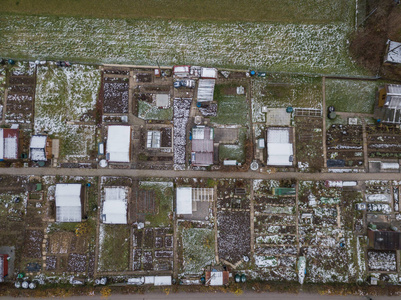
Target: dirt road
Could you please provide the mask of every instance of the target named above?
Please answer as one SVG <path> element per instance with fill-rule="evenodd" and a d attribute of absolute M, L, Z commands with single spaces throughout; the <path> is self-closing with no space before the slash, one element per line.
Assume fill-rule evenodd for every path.
<path fill-rule="evenodd" d="M 143 177 L 149 177 L 172 178 L 180 177 L 187 178 L 231 178 L 254 179 L 286 179 L 291 178 L 299 180 L 356 180 L 401 180 L 401 173 L 310 173 L 288 172 L 279 172 L 270 174 L 266 173 L 249 171 L 247 172 L 233 172 L 211 171 L 195 171 L 187 170 L 183 171 L 165 170 L 146 170 L 124 169 L 89 169 L 67 168 L 41 168 L 0 168 L 0 175 L 36 175 L 40 176 L 44 175 L 87 176 L 120 176 Z"/>

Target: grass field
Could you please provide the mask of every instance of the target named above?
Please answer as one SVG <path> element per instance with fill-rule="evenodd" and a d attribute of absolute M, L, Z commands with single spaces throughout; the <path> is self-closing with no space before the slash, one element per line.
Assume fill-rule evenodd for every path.
<path fill-rule="evenodd" d="M 218 109 L 216 117 L 211 117 L 211 122 L 219 124 L 236 124 L 245 126 L 248 122 L 248 116 L 246 112 L 248 111 L 248 107 L 245 95 L 225 95 L 223 92 L 225 85 L 216 85 L 214 93 L 214 100 L 218 102 Z"/>
<path fill-rule="evenodd" d="M 186 274 L 199 275 L 203 273 L 203 268 L 215 262 L 215 243 L 214 234 L 213 230 L 209 229 L 199 228 L 191 228 L 189 229 L 183 229 L 182 232 L 183 256 L 183 272 Z"/>
<path fill-rule="evenodd" d="M 364 81 L 348 80 L 326 79 L 326 106 L 334 106 L 337 111 L 342 112 L 365 113 L 373 114 L 375 99 L 376 101 L 376 94 L 379 85 L 383 84 L 383 82 L 377 81 Z"/>
<path fill-rule="evenodd" d="M 153 190 L 155 193 L 155 202 L 158 207 L 158 212 L 155 214 L 146 214 L 146 221 L 150 223 L 151 226 L 156 227 L 168 227 L 172 225 L 172 222 L 170 216 L 172 215 L 173 207 L 173 186 L 171 182 L 149 182 L 143 181 L 139 183 L 142 190 Z"/>
<path fill-rule="evenodd" d="M 94 123 L 95 119 L 94 112 L 96 104 L 97 95 L 100 85 L 100 71 L 95 67 L 79 65 L 75 65 L 70 68 L 60 68 L 50 65 L 46 66 L 38 67 L 37 74 L 37 86 L 35 104 L 35 129 L 36 133 L 46 131 L 53 136 L 61 139 L 60 148 L 60 157 L 65 158 L 73 157 L 78 158 L 88 158 L 89 151 L 95 147 L 95 127 Z M 93 122 L 93 125 L 76 125 L 68 122 L 81 122 Z"/>
<path fill-rule="evenodd" d="M 331 7 L 331 3 L 318 0 L 307 0 L 298 5 L 289 5 L 288 12 L 291 16 L 282 18 L 293 23 L 277 20 L 266 22 L 231 21 L 229 17 L 223 21 L 214 21 L 147 19 L 106 19 L 46 16 L 0 15 L 0 56 L 21 59 L 66 59 L 79 62 L 98 63 L 161 64 L 169 65 L 178 64 L 196 64 L 220 67 L 255 68 L 274 71 L 322 73 L 327 74 L 359 74 L 364 73 L 349 59 L 347 39 L 353 27 L 352 22 L 355 8 L 354 1 L 332 1 L 334 8 L 324 12 L 324 7 Z M 317 23 L 302 23 L 297 19 L 303 16 L 302 10 L 312 6 L 310 13 L 321 20 Z M 274 0 L 281 13 L 271 13 L 278 16 L 287 14 L 286 6 Z M 258 1 L 257 10 L 263 11 L 260 6 L 269 1 Z M 339 22 L 339 17 L 334 17 L 335 22 L 330 18 L 335 15 L 344 15 L 344 19 Z M 301 10 L 290 14 L 291 7 Z M 239 0 L 233 2 L 243 6 Z M 221 1 L 226 3 L 233 1 Z"/>
<path fill-rule="evenodd" d="M 42 0 L 2 0 L 2 13 L 9 13 L 42 15 L 75 16 L 98 18 L 150 18 L 208 20 L 217 20 L 285 22 L 292 22 L 323 23 L 334 21 L 341 21 L 347 12 L 347 3 L 355 1 L 341 0 L 328 1 L 322 0 L 235 0 L 162 0 L 149 0 L 145 1 L 131 0 L 121 0 L 117 2 L 110 0 L 54 0 L 50 1 Z"/>
<path fill-rule="evenodd" d="M 123 271 L 128 270 L 129 258 L 130 236 L 130 230 L 128 226 L 120 225 L 106 225 L 102 224 L 101 227 L 100 245 L 99 254 L 99 265 L 98 269 L 101 271 Z"/>
<path fill-rule="evenodd" d="M 318 109 L 322 108 L 322 81 L 321 77 L 311 77 L 296 75 L 270 74 L 265 78 L 255 79 L 252 88 L 253 99 L 252 104 L 252 116 L 253 122 L 265 122 L 265 113 L 261 113 L 261 108 L 264 106 L 275 108 L 284 108 L 288 106 L 307 108 L 314 108 Z"/>

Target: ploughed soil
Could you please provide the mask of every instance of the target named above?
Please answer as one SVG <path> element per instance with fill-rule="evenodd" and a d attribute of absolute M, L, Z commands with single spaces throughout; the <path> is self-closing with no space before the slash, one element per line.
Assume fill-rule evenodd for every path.
<path fill-rule="evenodd" d="M 386 49 L 386 43 L 388 39 L 399 42 L 401 42 L 401 5 L 396 5 L 395 0 L 367 0 L 367 6 L 366 11 L 368 16 L 376 7 L 378 9 L 368 17 L 364 23 L 360 25 L 358 29 L 351 38 L 350 52 L 354 59 L 363 67 L 371 71 L 373 75 L 378 75 L 386 79 L 400 80 L 401 76 L 401 64 L 395 65 L 383 65 L 383 61 Z"/>

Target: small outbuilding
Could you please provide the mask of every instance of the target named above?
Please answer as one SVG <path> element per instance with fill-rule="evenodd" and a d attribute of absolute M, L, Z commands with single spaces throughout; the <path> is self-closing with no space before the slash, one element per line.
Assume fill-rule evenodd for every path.
<path fill-rule="evenodd" d="M 201 75 L 200 77 L 204 79 L 217 79 L 217 75 L 218 73 L 217 69 L 213 68 L 208 68 L 202 67 L 201 70 Z"/>
<path fill-rule="evenodd" d="M 131 127 L 122 125 L 112 125 L 108 127 L 108 132 L 106 150 L 106 157 L 108 161 L 113 162 L 130 162 L 130 151 L 131 131 Z"/>
<path fill-rule="evenodd" d="M 190 73 L 190 66 L 188 65 L 178 65 L 173 67 L 173 75 L 176 77 L 188 77 Z"/>
<path fill-rule="evenodd" d="M 269 127 L 267 130 L 267 165 L 274 166 L 293 166 L 293 145 L 290 141 L 290 137 L 291 133 L 290 128 L 286 127 Z"/>
<path fill-rule="evenodd" d="M 14 160 L 18 159 L 19 149 L 19 129 L 0 128 L 0 161 L 5 160 Z"/>
<path fill-rule="evenodd" d="M 128 187 L 108 187 L 104 189 L 104 199 L 102 214 L 102 219 L 103 223 L 110 224 L 127 224 L 127 213 Z"/>
<path fill-rule="evenodd" d="M 81 184 L 56 184 L 55 198 L 56 204 L 56 222 L 81 222 L 82 218 L 81 192 Z"/>
<path fill-rule="evenodd" d="M 389 40 L 387 42 L 386 55 L 385 53 L 384 63 L 393 64 L 400 64 L 401 62 L 401 43 Z"/>
<path fill-rule="evenodd" d="M 228 285 L 229 281 L 229 272 L 225 270 L 218 266 L 214 266 L 216 267 L 208 267 L 205 273 L 205 285 L 208 286 L 221 286 Z"/>
<path fill-rule="evenodd" d="M 192 214 L 192 188 L 190 187 L 178 187 L 176 190 L 176 213 L 179 215 Z"/>
<path fill-rule="evenodd" d="M 193 166 L 209 166 L 213 164 L 213 159 L 214 147 L 213 142 L 214 136 L 214 132 L 213 128 L 208 127 L 204 126 L 197 126 L 192 129 L 192 145 L 191 160 Z"/>
<path fill-rule="evenodd" d="M 49 146 L 48 139 L 47 135 L 34 135 L 31 137 L 30 146 L 30 159 L 33 161 L 47 161 L 48 151 L 47 147 Z"/>

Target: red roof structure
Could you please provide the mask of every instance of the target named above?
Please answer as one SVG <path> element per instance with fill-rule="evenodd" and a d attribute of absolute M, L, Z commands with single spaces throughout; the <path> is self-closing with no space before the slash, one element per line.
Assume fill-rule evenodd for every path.
<path fill-rule="evenodd" d="M 4 277 L 8 275 L 8 259 L 7 261 L 8 255 L 6 254 L 0 254 L 0 282 L 4 282 Z"/>
<path fill-rule="evenodd" d="M 19 129 L 15 129 L 5 128 L 4 129 L 0 129 L 0 160 L 13 160 L 18 159 L 19 149 Z"/>

